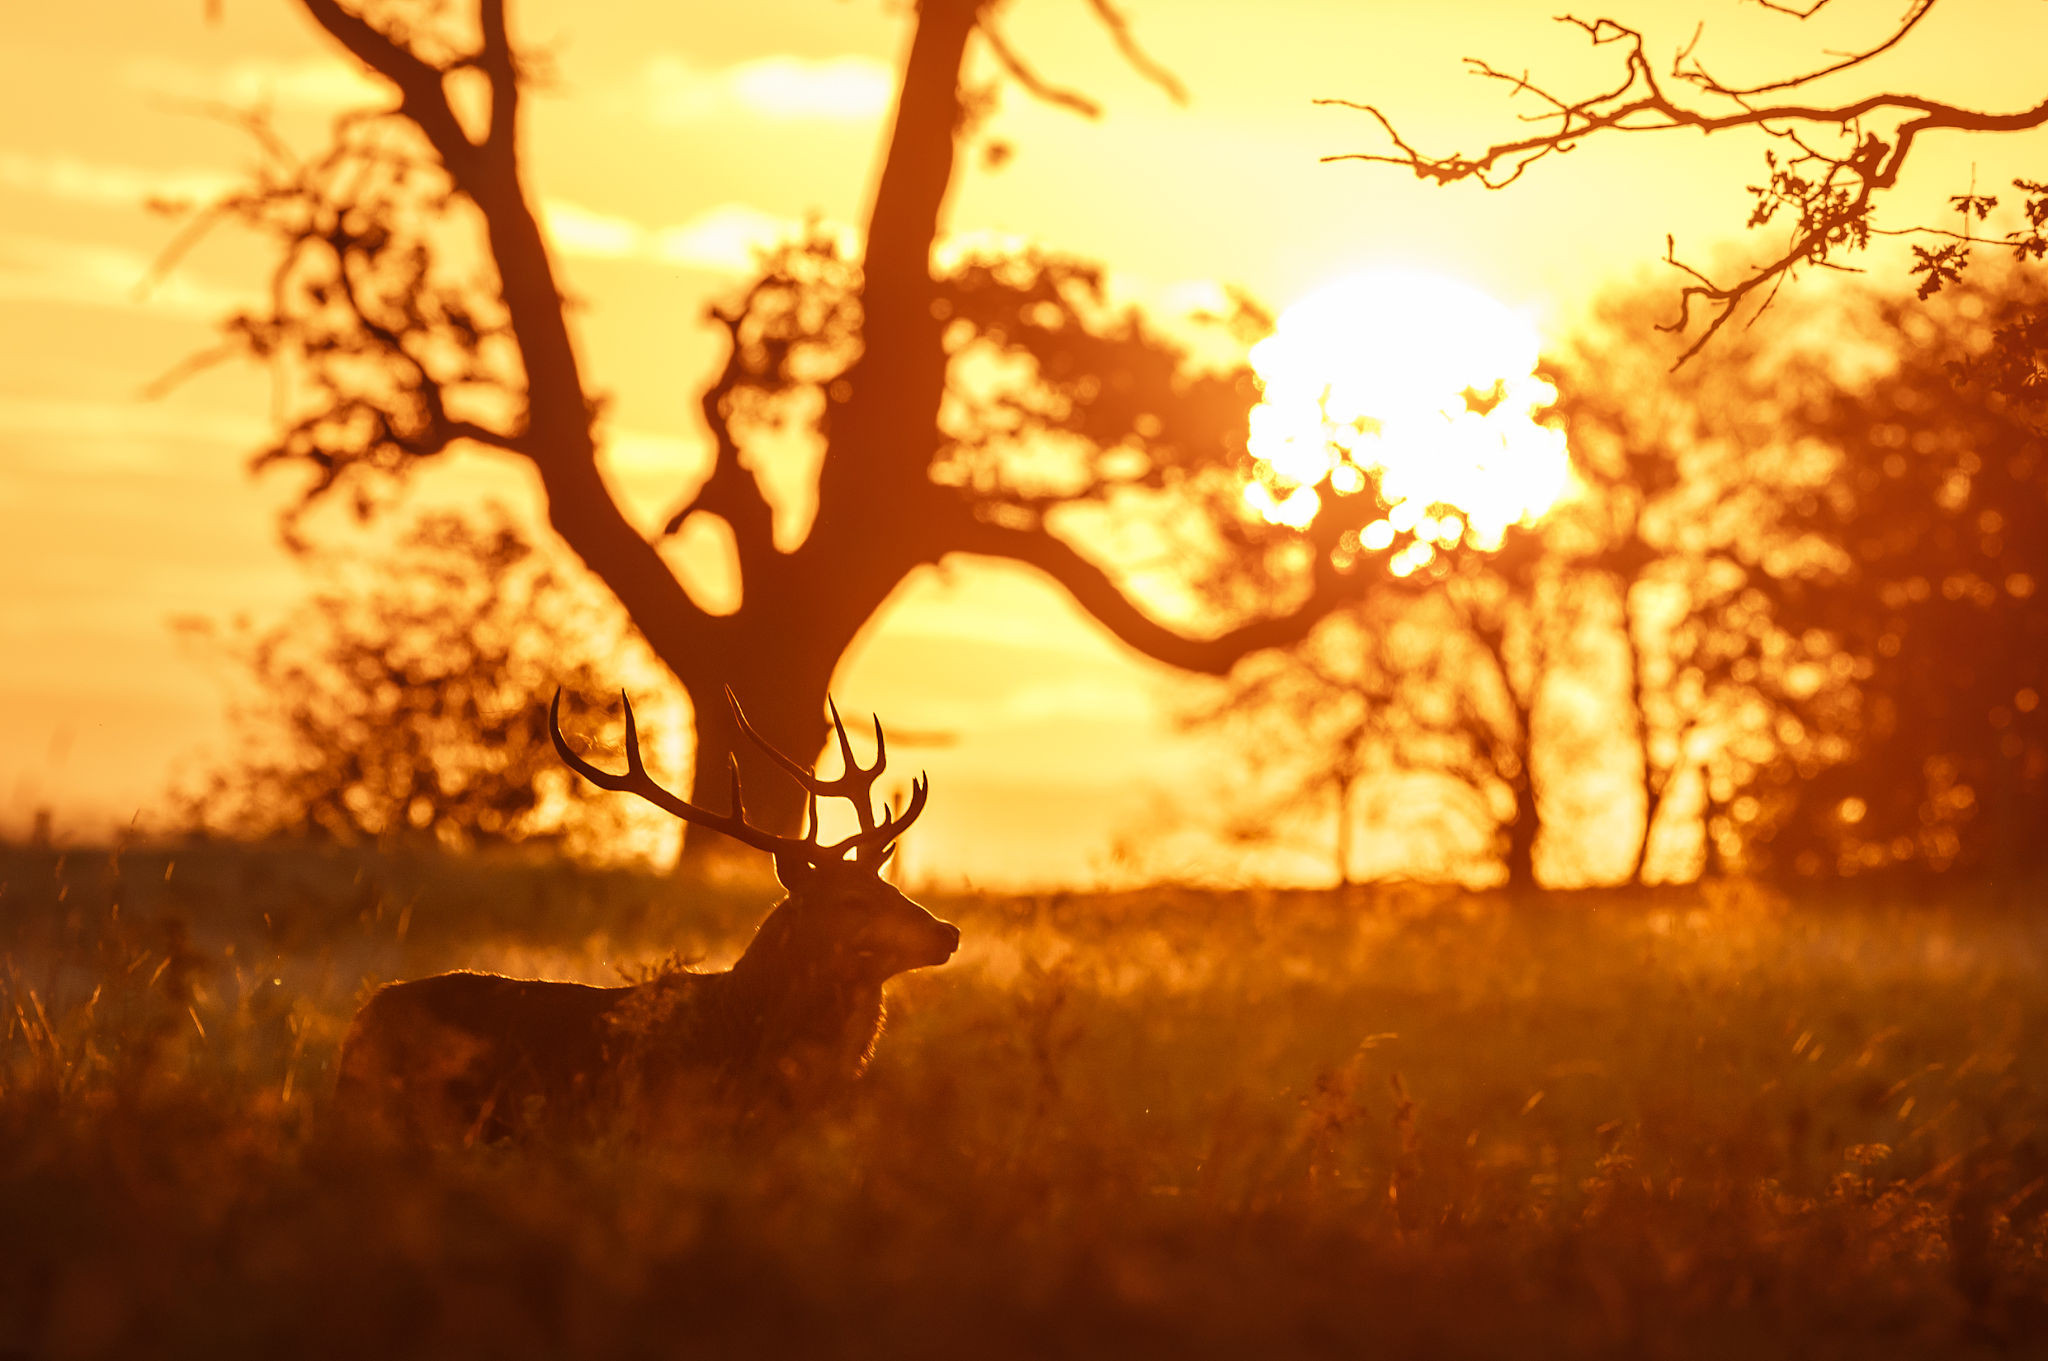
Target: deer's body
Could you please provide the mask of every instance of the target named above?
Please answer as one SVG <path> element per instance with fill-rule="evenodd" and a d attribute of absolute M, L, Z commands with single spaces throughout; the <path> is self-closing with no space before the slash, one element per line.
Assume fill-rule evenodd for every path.
<path fill-rule="evenodd" d="M 481 973 L 459 972 L 385 986 L 358 1012 L 342 1049 L 336 1095 L 342 1117 L 376 1133 L 411 1141 L 445 1145 L 532 1133 L 546 1127 L 563 1127 L 617 1097 L 607 1090 L 618 1009 L 635 988 L 600 988 L 564 982 L 522 980 Z"/>
<path fill-rule="evenodd" d="M 703 1112 L 813 1103 L 861 1074 L 882 1026 L 882 982 L 905 970 L 943 963 L 957 948 L 960 934 L 879 878 L 879 852 L 921 807 L 921 788 L 908 816 L 874 822 L 862 789 L 863 832 L 838 847 L 820 848 L 812 838 L 771 838 L 739 821 L 737 789 L 734 814 L 713 824 L 773 851 L 789 896 L 771 912 L 733 968 L 720 972 L 669 971 L 640 984 L 610 988 L 461 971 L 387 986 L 372 996 L 353 1021 L 338 1064 L 337 1102 L 345 1119 L 387 1137 L 442 1146 L 505 1139 L 572 1138 L 613 1129 L 659 1136 Z M 627 737 L 633 766 L 627 777 L 604 776 L 563 753 L 580 772 L 643 792 L 629 709 Z M 849 775 L 829 783 L 801 773 L 814 793 L 872 779 L 880 767 L 857 771 L 848 752 Z M 675 799 L 696 821 L 715 818 Z"/>

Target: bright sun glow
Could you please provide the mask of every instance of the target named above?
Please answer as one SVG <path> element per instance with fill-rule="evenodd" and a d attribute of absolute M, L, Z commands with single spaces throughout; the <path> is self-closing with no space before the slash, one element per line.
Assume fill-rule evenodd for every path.
<path fill-rule="evenodd" d="M 1365 528 L 1357 547 L 1377 552 L 1412 534 L 1389 563 L 1396 575 L 1409 575 L 1461 540 L 1484 550 L 1498 547 L 1508 527 L 1540 518 L 1562 495 L 1570 472 L 1563 433 L 1536 418 L 1556 390 L 1534 374 L 1541 340 L 1528 319 L 1471 286 L 1417 270 L 1383 270 L 1345 278 L 1315 292 L 1280 315 L 1275 332 L 1250 351 L 1265 395 L 1251 415 L 1250 450 L 1258 464 L 1245 498 L 1271 522 L 1306 527 L 1327 495 L 1357 495 L 1376 477 L 1388 513 Z"/>

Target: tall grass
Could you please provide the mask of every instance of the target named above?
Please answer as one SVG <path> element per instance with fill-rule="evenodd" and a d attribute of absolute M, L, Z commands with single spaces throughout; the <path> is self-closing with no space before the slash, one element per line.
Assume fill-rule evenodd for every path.
<path fill-rule="evenodd" d="M 1993 1356 L 2048 1349 L 2048 918 L 1987 900 L 1789 902 L 1747 887 L 1526 900 L 1418 890 L 1363 895 L 1155 892 L 934 902 L 967 933 L 956 963 L 897 980 L 879 1056 L 857 1099 L 784 1126 L 695 1132 L 678 1143 L 410 1156 L 350 1146 L 328 1133 L 329 1068 L 351 1010 L 374 982 L 463 965 L 602 982 L 669 957 L 729 959 L 770 895 L 546 864 L 193 847 L 109 854 L 0 853 L 0 1356 L 752 1356 Z"/>

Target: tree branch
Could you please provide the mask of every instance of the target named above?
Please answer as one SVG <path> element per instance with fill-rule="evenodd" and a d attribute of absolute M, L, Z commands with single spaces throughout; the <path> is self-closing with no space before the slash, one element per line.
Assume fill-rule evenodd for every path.
<path fill-rule="evenodd" d="M 729 358 L 718 380 L 707 388 L 699 403 L 705 420 L 714 437 L 715 449 L 712 472 L 693 497 L 669 518 L 661 532 L 664 537 L 677 533 L 692 514 L 702 511 L 720 516 L 732 530 L 743 583 L 758 576 L 775 550 L 773 540 L 773 511 L 752 472 L 743 464 L 741 450 L 734 431 L 735 407 L 749 376 L 742 360 L 740 325 L 743 315 L 712 308 L 712 317 L 726 327 L 730 338 Z"/>
<path fill-rule="evenodd" d="M 1138 44 L 1127 17 L 1108 0 L 1086 0 L 1090 8 L 1109 32 L 1119 51 L 1138 73 L 1159 87 L 1177 104 L 1185 105 L 1190 101 L 1186 87 L 1173 72 L 1153 58 Z"/>
<path fill-rule="evenodd" d="M 649 643 L 672 665 L 702 648 L 712 619 L 693 604 L 653 547 L 625 520 L 596 471 L 593 415 L 545 241 L 520 179 L 518 138 L 521 66 L 509 38 L 504 0 L 479 0 L 480 45 L 437 61 L 421 53 L 422 37 L 378 25 L 338 0 L 301 0 L 308 14 L 366 67 L 398 87 L 400 107 L 383 115 L 346 114 L 337 122 L 336 145 L 310 166 L 280 160 L 278 174 L 215 210 L 272 231 L 286 243 L 267 315 L 234 317 L 227 328 L 247 349 L 312 375 L 318 399 L 263 458 L 303 458 L 322 471 L 315 496 L 358 467 L 394 473 L 460 439 L 471 439 L 530 458 L 541 477 L 551 519 L 564 540 L 615 592 Z M 455 280 L 442 265 L 430 227 L 458 221 L 466 205 L 478 211 L 493 278 Z M 510 399 L 518 415 L 515 429 L 499 430 L 448 409 L 443 386 L 488 384 Z M 446 80 L 461 69 L 482 72 L 491 87 L 488 126 L 480 144 L 466 133 L 449 100 Z M 447 178 L 425 173 L 432 162 L 406 140 L 407 123 L 416 128 Z M 504 371 L 507 343 L 517 354 L 517 374 Z"/>
<path fill-rule="evenodd" d="M 474 62 L 489 78 L 492 96 L 486 147 L 508 166 L 516 155 L 517 121 L 522 82 L 517 60 L 510 43 L 506 20 L 505 0 L 482 0 L 480 11 L 482 45 Z"/>
<path fill-rule="evenodd" d="M 982 36 L 999 63 L 1026 91 L 1046 103 L 1066 109 L 1084 118 L 1095 120 L 1101 117 L 1102 109 L 1099 103 L 1069 88 L 1053 85 L 1042 77 L 1017 54 L 990 19 L 985 17 L 979 26 Z"/>
<path fill-rule="evenodd" d="M 447 98 L 444 69 L 423 58 L 335 0 L 301 0 L 308 14 L 371 71 L 396 85 L 401 95 L 400 112 L 419 127 L 458 183 L 465 187 L 477 168 L 477 147 L 468 137 Z M 502 37 L 503 17 L 500 5 L 497 26 Z"/>
<path fill-rule="evenodd" d="M 1189 636 L 1158 622 L 1136 605 L 1106 571 L 1064 541 L 1046 530 L 1013 528 L 964 517 L 957 533 L 948 536 L 954 551 L 1013 560 L 1040 569 L 1064 587 L 1084 609 L 1129 646 L 1150 657 L 1185 670 L 1212 675 L 1225 675 L 1236 662 L 1255 651 L 1297 643 L 1332 611 L 1361 597 L 1362 584 L 1319 565 L 1308 597 L 1290 613 L 1250 622 L 1209 638 Z"/>
<path fill-rule="evenodd" d="M 1344 153 L 1323 158 L 1396 165 L 1442 185 L 1471 179 L 1492 190 L 1507 186 L 1545 156 L 1570 151 L 1595 135 L 1691 130 L 1706 134 L 1745 129 L 1759 131 L 1791 148 L 1788 154 L 1768 153 L 1769 181 L 1750 190 L 1757 200 L 1748 225 L 1762 227 L 1784 210 L 1796 219 L 1785 245 L 1768 262 L 1725 285 L 1680 262 L 1668 241 L 1665 261 L 1689 274 L 1677 316 L 1661 329 L 1682 333 L 1692 324 L 1694 304 L 1705 306 L 1708 324 L 1678 359 L 1681 364 L 1709 341 L 1753 295 L 1769 300 L 1780 281 L 1802 265 L 1843 269 L 1837 257 L 1868 246 L 1876 196 L 1894 187 L 1917 138 L 1932 131 L 2013 132 L 2048 126 L 2048 98 L 2028 108 L 1997 113 L 1906 93 L 1878 93 L 1834 104 L 1785 101 L 1759 106 L 1753 97 L 1795 90 L 1895 50 L 1924 20 L 1937 0 L 1917 0 L 1884 40 L 1823 67 L 1788 78 L 1740 88 L 1715 79 L 1693 55 L 1698 36 L 1677 54 L 1671 73 L 1674 80 L 1732 108 L 1695 106 L 1669 92 L 1647 58 L 1643 33 L 1610 19 L 1562 19 L 1585 32 L 1593 46 L 1619 45 L 1625 52 L 1621 82 L 1588 97 L 1568 100 L 1528 79 L 1471 58 L 1466 63 L 1480 77 L 1509 85 L 1511 95 L 1532 94 L 1548 107 L 1531 121 L 1549 125 L 1532 134 L 1496 142 L 1476 156 L 1425 154 L 1405 140 L 1378 106 L 1337 99 L 1317 101 L 1366 112 L 1394 144 L 1392 153 Z M 1934 252 L 1915 267 L 1936 289 L 1955 260 Z M 1850 143 L 1842 152 L 1824 151 L 1807 133 L 1814 129 L 1831 129 Z M 1864 130 L 1867 121 L 1897 119 L 1889 138 Z M 1804 9 L 1770 6 L 1804 19 L 1820 6 Z"/>
<path fill-rule="evenodd" d="M 1889 36 L 1873 46 L 1850 54 L 1830 65 L 1795 76 L 1748 87 L 1729 87 L 1711 77 L 1696 59 L 1689 72 L 1681 64 L 1696 48 L 1698 34 L 1674 63 L 1673 73 L 1681 79 L 1691 80 L 1710 92 L 1733 98 L 1746 98 L 1798 87 L 1859 66 L 1899 45 L 1932 10 L 1939 0 L 1914 0 L 1907 13 Z M 1789 11 L 1760 0 L 1767 8 L 1775 8 L 1801 19 L 1811 17 L 1826 1 L 1822 0 L 1804 12 Z"/>

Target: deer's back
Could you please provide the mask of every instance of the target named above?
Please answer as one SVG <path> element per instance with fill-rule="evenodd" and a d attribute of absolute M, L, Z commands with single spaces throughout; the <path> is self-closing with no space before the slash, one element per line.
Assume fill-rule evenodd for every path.
<path fill-rule="evenodd" d="M 608 1067 L 609 1016 L 636 990 L 458 972 L 383 987 L 359 1011 L 342 1049 L 336 1090 L 342 1115 L 388 1135 L 440 1144 L 490 1139 L 551 1129 L 567 1132 L 601 1098 Z"/>

